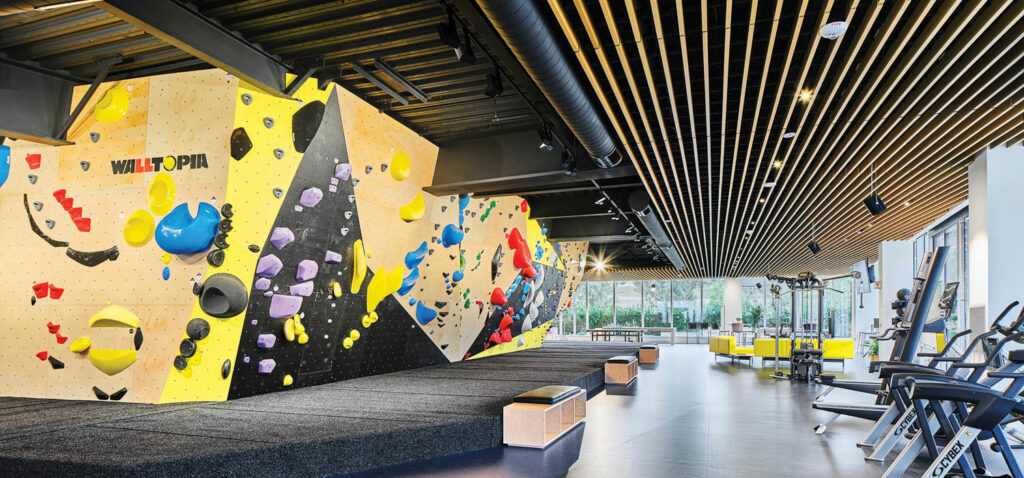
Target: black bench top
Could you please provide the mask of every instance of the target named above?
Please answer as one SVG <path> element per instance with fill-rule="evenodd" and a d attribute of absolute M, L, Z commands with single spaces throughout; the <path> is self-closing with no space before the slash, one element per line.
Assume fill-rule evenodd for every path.
<path fill-rule="evenodd" d="M 579 387 L 569 386 L 550 385 L 542 387 L 517 395 L 513 401 L 520 403 L 554 404 L 572 396 L 581 390 Z"/>
<path fill-rule="evenodd" d="M 617 356 L 607 359 L 606 363 L 630 363 L 638 359 L 634 356 L 627 356 L 623 355 L 621 356 Z"/>
<path fill-rule="evenodd" d="M 646 345 L 642 345 L 641 344 L 640 349 L 658 349 L 658 345 L 656 344 L 647 344 Z"/>

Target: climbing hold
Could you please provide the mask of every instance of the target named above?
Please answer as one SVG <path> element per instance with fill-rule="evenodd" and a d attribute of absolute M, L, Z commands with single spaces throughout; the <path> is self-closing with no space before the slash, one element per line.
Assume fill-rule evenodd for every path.
<path fill-rule="evenodd" d="M 90 166 L 90 163 L 87 161 L 82 160 L 84 161 L 80 161 L 80 166 L 83 171 L 88 171 Z"/>
<path fill-rule="evenodd" d="M 412 269 L 417 267 L 422 261 L 427 254 L 428 250 L 428 246 L 425 240 L 417 249 L 406 254 L 404 262 L 407 269 Z"/>
<path fill-rule="evenodd" d="M 93 114 L 97 121 L 108 123 L 114 122 L 126 115 L 129 107 L 129 95 L 127 90 L 121 86 L 116 86 L 107 90 L 104 95 L 95 105 L 93 110 Z"/>
<path fill-rule="evenodd" d="M 452 280 L 456 282 L 460 281 L 462 280 L 464 276 L 464 272 L 461 270 L 457 270 L 453 273 L 452 278 Z"/>
<path fill-rule="evenodd" d="M 283 378 L 283 385 L 285 386 L 289 386 L 293 384 L 293 378 L 290 374 L 286 374 Z"/>
<path fill-rule="evenodd" d="M 403 181 L 409 177 L 411 168 L 411 163 L 409 155 L 404 152 L 398 152 L 393 157 L 390 164 L 391 176 L 396 181 Z"/>
<path fill-rule="evenodd" d="M 81 337 L 70 343 L 69 350 L 74 353 L 80 353 L 86 351 L 91 345 L 91 340 L 87 337 Z"/>
<path fill-rule="evenodd" d="M 342 163 L 336 165 L 334 172 L 334 177 L 344 181 L 349 179 L 352 172 L 352 168 L 351 164 L 347 163 Z"/>
<path fill-rule="evenodd" d="M 192 318 L 186 325 L 186 335 L 191 339 L 197 341 L 202 340 L 208 336 L 210 332 L 210 325 L 205 319 L 199 318 Z"/>
<path fill-rule="evenodd" d="M 226 203 L 221 206 L 220 210 L 220 214 L 225 218 L 230 219 L 233 215 L 233 207 L 230 203 Z"/>
<path fill-rule="evenodd" d="M 221 233 L 225 233 L 230 232 L 233 228 L 233 221 L 230 219 L 222 219 L 218 224 L 217 228 Z M 216 236 L 215 239 L 216 242 Z"/>
<path fill-rule="evenodd" d="M 307 281 L 314 278 L 317 274 L 318 270 L 318 266 L 316 262 L 307 259 L 308 260 L 301 260 L 297 267 L 296 280 L 301 281 Z"/>
<path fill-rule="evenodd" d="M 311 187 L 302 191 L 299 202 L 302 205 L 306 207 L 313 207 L 317 205 L 323 197 L 323 191 L 316 187 Z"/>
<path fill-rule="evenodd" d="M 35 184 L 38 178 L 39 177 L 33 174 L 30 174 L 27 176 L 30 183 L 31 184 Z"/>
<path fill-rule="evenodd" d="M 260 290 L 267 290 L 270 288 L 271 282 L 270 280 L 264 277 L 260 277 L 262 278 L 257 279 L 254 284 L 254 288 Z"/>
<path fill-rule="evenodd" d="M 351 219 L 352 215 L 353 215 L 353 211 L 345 211 L 343 214 L 343 215 L 346 220 Z"/>
<path fill-rule="evenodd" d="M 43 361 L 47 360 L 48 356 L 48 352 L 46 351 L 41 351 L 36 354 L 37 358 L 41 361 Z"/>
<path fill-rule="evenodd" d="M 33 201 L 33 206 L 36 211 L 40 211 L 42 209 L 43 205 L 43 203 L 39 201 Z"/>
<path fill-rule="evenodd" d="M 273 348 L 276 343 L 276 336 L 273 334 L 260 334 L 257 338 L 257 347 L 263 349 L 268 349 Z"/>
<path fill-rule="evenodd" d="M 137 316 L 130 311 L 118 305 L 109 305 L 92 316 L 89 321 L 89 327 L 113 327 L 136 328 L 139 326 L 139 320 Z"/>
<path fill-rule="evenodd" d="M 244 105 L 249 105 L 253 102 L 253 98 L 250 94 L 246 93 L 245 93 L 241 95 L 241 100 Z"/>
<path fill-rule="evenodd" d="M 231 359 L 227 359 L 223 362 L 221 370 L 222 379 L 226 379 L 229 377 L 231 370 Z"/>
<path fill-rule="evenodd" d="M 184 357 L 189 358 L 193 356 L 197 350 L 197 346 L 195 342 L 190 338 L 186 338 L 180 342 L 179 349 L 180 355 Z"/>
<path fill-rule="evenodd" d="M 372 172 L 373 168 L 372 166 L 368 165 L 365 168 L 365 172 L 366 174 L 370 174 Z"/>
<path fill-rule="evenodd" d="M 115 261 L 119 256 L 119 251 L 115 245 L 107 250 L 86 252 L 78 251 L 69 247 L 66 250 L 66 255 L 80 264 L 89 267 L 93 267 L 102 263 L 108 260 Z"/>
<path fill-rule="evenodd" d="M 252 149 L 253 145 L 246 131 L 243 127 L 238 127 L 231 132 L 230 139 L 230 156 L 236 160 L 240 160 Z"/>
<path fill-rule="evenodd" d="M 127 388 L 123 388 L 111 394 L 110 393 L 109 399 L 113 401 L 118 401 L 125 396 L 127 392 Z"/>
<path fill-rule="evenodd" d="M 399 214 L 401 219 L 406 222 L 411 222 L 420 219 L 425 214 L 425 204 L 423 198 L 422 192 L 418 192 L 411 202 L 399 208 Z"/>
<path fill-rule="evenodd" d="M 349 231 L 349 228 L 345 227 L 342 227 L 340 230 L 342 236 L 346 236 Z"/>
<path fill-rule="evenodd" d="M 287 245 L 294 241 L 295 237 L 293 232 L 288 227 L 275 227 L 272 231 L 270 238 L 270 242 L 279 250 L 283 249 Z"/>
<path fill-rule="evenodd" d="M 222 273 L 218 273 L 210 276 L 203 282 L 198 302 L 201 309 L 212 317 L 223 318 L 232 317 L 239 314 L 246 308 L 248 300 L 248 293 L 246 287 L 238 278 L 233 275 Z"/>
<path fill-rule="evenodd" d="M 291 285 L 290 288 L 290 294 L 298 296 L 309 296 L 312 294 L 314 286 L 312 281 L 307 281 L 299 284 Z"/>
<path fill-rule="evenodd" d="M 403 296 L 407 294 L 415 285 L 418 279 L 419 275 L 418 268 L 414 268 L 409 271 L 408 275 L 404 278 L 400 287 L 397 291 L 399 295 Z"/>
<path fill-rule="evenodd" d="M 260 258 L 257 263 L 256 268 L 256 275 L 261 277 L 272 278 L 276 276 L 283 267 L 283 264 L 277 256 L 273 254 L 269 254 Z"/>
<path fill-rule="evenodd" d="M 451 223 L 445 226 L 442 232 L 441 239 L 441 244 L 446 248 L 461 242 L 464 237 L 465 233 Z"/>
<path fill-rule="evenodd" d="M 98 142 L 100 138 L 100 134 L 95 132 L 90 132 L 89 135 L 92 142 L 94 143 Z"/>
<path fill-rule="evenodd" d="M 170 263 L 171 259 L 171 254 L 166 252 L 161 255 L 161 262 L 166 265 Z"/>
<path fill-rule="evenodd" d="M 276 363 L 274 359 L 264 359 L 259 362 L 258 367 L 258 374 L 271 374 L 276 366 Z"/>
<path fill-rule="evenodd" d="M 283 333 L 286 340 L 290 342 L 295 340 L 295 321 L 294 317 L 292 318 L 288 318 L 283 324 Z"/>
<path fill-rule="evenodd" d="M 108 400 L 110 396 L 97 387 L 93 386 L 92 389 L 97 399 L 102 400 Z"/>
<path fill-rule="evenodd" d="M 349 336 L 353 341 L 357 341 L 360 337 L 360 333 L 357 329 L 354 329 L 350 330 Z"/>
<path fill-rule="evenodd" d="M 259 246 L 254 244 L 250 244 L 248 247 L 248 249 L 252 252 L 257 253 L 260 251 L 260 247 Z"/>
<path fill-rule="evenodd" d="M 354 294 L 359 291 L 366 274 L 366 256 L 362 241 L 361 239 L 357 239 L 353 245 L 353 264 L 352 279 L 350 291 Z"/>
<path fill-rule="evenodd" d="M 137 358 L 136 350 L 112 349 L 102 349 L 90 348 L 88 352 L 89 359 L 93 366 L 97 369 L 108 375 L 114 375 L 124 370 L 133 364 Z"/>
<path fill-rule="evenodd" d="M 170 268 L 165 266 L 162 271 L 161 276 L 164 281 L 169 280 L 170 276 Z"/>
<path fill-rule="evenodd" d="M 49 289 L 48 283 L 37 283 L 32 286 L 33 291 L 35 295 L 35 297 L 39 298 L 43 298 L 47 297 Z"/>
<path fill-rule="evenodd" d="M 320 101 L 313 101 L 304 105 L 292 115 L 292 135 L 293 145 L 296 151 L 304 153 L 315 137 L 323 119 L 326 108 L 325 104 Z"/>
<path fill-rule="evenodd" d="M 501 289 L 496 287 L 492 292 L 490 300 L 491 304 L 499 306 L 503 305 L 507 303 L 507 297 Z"/>
<path fill-rule="evenodd" d="M 161 220 L 157 226 L 155 235 L 157 243 L 164 251 L 176 254 L 181 254 L 201 252 L 209 249 L 217 232 L 217 225 L 220 221 L 220 215 L 215 207 L 202 201 L 198 206 L 198 212 L 195 218 L 191 216 L 187 203 L 180 204 Z"/>
<path fill-rule="evenodd" d="M 372 324 L 373 323 L 370 318 L 369 315 L 364 315 L 361 320 L 361 322 L 364 328 L 369 328 Z"/>
<path fill-rule="evenodd" d="M 214 236 L 213 242 L 214 246 L 220 249 L 227 249 L 230 245 L 227 241 L 227 233 L 222 232 Z M 220 222 L 222 223 L 225 221 L 230 221 L 230 219 L 226 219 Z M 220 226 L 217 227 L 220 229 Z"/>
<path fill-rule="evenodd" d="M 269 313 L 271 318 L 277 319 L 290 317 L 296 314 L 301 306 L 302 302 L 302 297 L 276 294 L 272 294 Z"/>
<path fill-rule="evenodd" d="M 65 364 L 59 360 L 52 356 L 50 356 L 46 359 L 50 362 L 51 367 L 54 369 L 63 369 L 65 366 Z"/>
<path fill-rule="evenodd" d="M 416 305 L 416 310 L 415 312 L 416 318 L 420 325 L 425 326 L 437 317 L 437 311 L 425 305 L 422 301 L 418 301 Z"/>
<path fill-rule="evenodd" d="M 271 117 L 266 117 L 263 119 L 263 123 L 266 128 L 272 128 L 274 125 L 274 121 Z"/>
<path fill-rule="evenodd" d="M 173 364 L 174 368 L 180 371 L 184 371 L 188 366 L 188 360 L 184 357 L 177 355 L 173 360 Z"/>
<path fill-rule="evenodd" d="M 300 344 L 305 344 L 308 342 L 309 338 L 308 334 L 304 333 L 302 333 L 297 336 L 296 341 Z"/>
<path fill-rule="evenodd" d="M 46 218 L 45 223 L 48 229 L 53 229 L 53 228 L 55 225 L 55 221 Z"/>
<path fill-rule="evenodd" d="M 209 252 L 206 257 L 208 264 L 214 267 L 220 267 L 223 263 L 225 259 L 225 252 L 221 249 L 214 249 Z"/>
<path fill-rule="evenodd" d="M 326 250 L 324 262 L 327 263 L 340 263 L 342 259 L 341 253 L 333 252 L 334 251 Z"/>
<path fill-rule="evenodd" d="M 280 188 L 274 188 L 272 192 L 276 199 L 277 198 L 281 198 L 283 194 L 283 190 Z"/>
<path fill-rule="evenodd" d="M 336 281 L 331 281 L 329 285 L 332 295 L 336 298 L 341 297 L 342 293 L 342 288 L 340 284 Z"/>
<path fill-rule="evenodd" d="M 136 247 L 141 247 L 147 244 L 153 237 L 155 226 L 154 218 L 149 211 L 142 209 L 138 209 L 130 215 L 123 225 L 123 236 L 125 241 L 129 246 Z"/>

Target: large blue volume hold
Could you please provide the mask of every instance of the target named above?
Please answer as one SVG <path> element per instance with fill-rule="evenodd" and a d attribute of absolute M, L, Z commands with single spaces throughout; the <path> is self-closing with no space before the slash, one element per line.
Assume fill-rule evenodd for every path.
<path fill-rule="evenodd" d="M 156 242 L 164 251 L 174 254 L 182 254 L 202 252 L 210 248 L 217 231 L 217 226 L 220 221 L 220 214 L 215 207 L 202 201 L 198 206 L 198 212 L 195 218 L 190 215 L 187 203 L 181 204 L 175 208 L 160 221 L 156 228 L 155 235 Z"/>

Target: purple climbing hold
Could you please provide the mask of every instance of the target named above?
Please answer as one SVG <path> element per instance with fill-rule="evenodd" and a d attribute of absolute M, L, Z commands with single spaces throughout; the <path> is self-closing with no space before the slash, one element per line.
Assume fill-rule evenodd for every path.
<path fill-rule="evenodd" d="M 283 227 L 275 227 L 272 232 L 270 238 L 270 242 L 279 250 L 283 249 L 287 245 L 294 241 L 295 237 L 293 232 L 289 228 Z"/>
<path fill-rule="evenodd" d="M 311 295 L 313 291 L 313 282 L 307 281 L 299 284 L 291 285 L 290 288 L 290 294 L 294 296 L 302 296 L 307 297 Z"/>
<path fill-rule="evenodd" d="M 302 303 L 302 297 L 298 296 L 292 296 L 277 294 L 273 294 L 271 298 L 270 311 L 270 317 L 275 319 L 291 317 L 297 313 Z"/>
<path fill-rule="evenodd" d="M 271 374 L 276 366 L 276 363 L 274 359 L 264 359 L 259 362 L 258 367 L 258 374 Z"/>
<path fill-rule="evenodd" d="M 258 290 L 268 290 L 271 285 L 270 279 L 264 277 L 260 277 L 262 278 L 257 279 L 254 284 L 254 288 Z"/>
<path fill-rule="evenodd" d="M 322 190 L 316 187 L 312 187 L 304 190 L 301 194 L 299 202 L 304 206 L 309 207 L 313 207 L 317 205 L 323 197 L 324 194 Z"/>
<path fill-rule="evenodd" d="M 328 188 L 330 193 L 336 193 L 337 191 L 337 186 L 333 185 L 329 185 Z"/>
<path fill-rule="evenodd" d="M 324 262 L 327 263 L 340 263 L 342 259 L 341 253 L 334 252 L 329 250 L 326 252 Z"/>
<path fill-rule="evenodd" d="M 338 185 L 339 183 L 339 179 L 335 177 L 332 177 L 330 180 L 331 185 Z"/>
<path fill-rule="evenodd" d="M 347 163 L 343 163 L 336 165 L 334 173 L 334 177 L 338 178 L 342 180 L 348 180 L 350 177 L 352 172 L 352 168 L 351 164 Z"/>
<path fill-rule="evenodd" d="M 307 259 L 302 261 L 298 264 L 296 276 L 296 280 L 301 281 L 306 281 L 314 278 L 317 274 L 318 270 L 318 266 L 316 262 Z"/>
<path fill-rule="evenodd" d="M 260 334 L 257 339 L 257 347 L 263 349 L 268 349 L 273 348 L 276 343 L 276 336 L 273 334 Z"/>
<path fill-rule="evenodd" d="M 277 275 L 283 267 L 283 264 L 277 256 L 271 254 L 266 256 L 261 257 L 258 262 L 256 268 L 256 275 L 262 277 L 271 278 Z"/>
<path fill-rule="evenodd" d="M 265 297 L 270 297 L 273 295 L 273 291 L 268 290 L 263 293 L 264 298 Z"/>

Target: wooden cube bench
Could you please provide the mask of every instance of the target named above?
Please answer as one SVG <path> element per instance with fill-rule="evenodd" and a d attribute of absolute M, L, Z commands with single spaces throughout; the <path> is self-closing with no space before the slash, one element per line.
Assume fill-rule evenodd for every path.
<path fill-rule="evenodd" d="M 543 448 L 553 442 L 583 421 L 586 415 L 586 394 L 582 388 L 570 386 L 545 386 L 516 396 L 513 403 L 503 407 L 503 443 L 511 446 L 537 448 Z"/>
<path fill-rule="evenodd" d="M 658 345 L 654 344 L 641 346 L 638 352 L 639 363 L 644 364 L 652 364 L 657 363 L 660 357 L 660 351 Z"/>
<path fill-rule="evenodd" d="M 636 378 L 638 371 L 638 364 L 637 357 L 633 356 L 617 356 L 608 359 L 605 364 L 605 384 L 627 384 Z"/>

